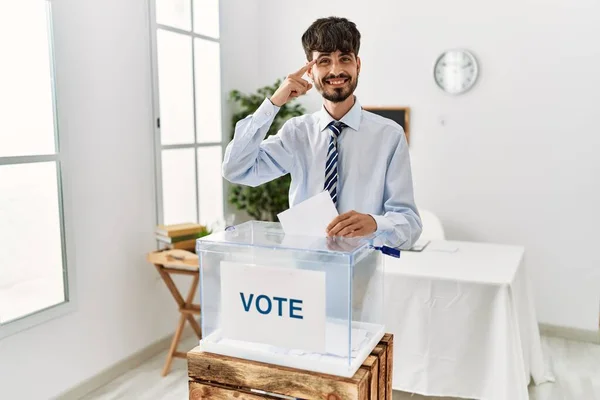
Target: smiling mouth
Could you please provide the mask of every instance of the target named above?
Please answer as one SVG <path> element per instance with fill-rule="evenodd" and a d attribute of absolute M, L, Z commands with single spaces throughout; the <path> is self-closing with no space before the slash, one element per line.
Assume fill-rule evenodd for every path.
<path fill-rule="evenodd" d="M 336 78 L 334 79 L 329 79 L 325 80 L 326 83 L 331 86 L 336 87 L 343 86 L 348 80 L 348 78 Z"/>

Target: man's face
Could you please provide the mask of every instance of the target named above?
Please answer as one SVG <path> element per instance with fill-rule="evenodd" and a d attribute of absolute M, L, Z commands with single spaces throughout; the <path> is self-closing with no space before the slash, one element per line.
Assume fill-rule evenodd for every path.
<path fill-rule="evenodd" d="M 360 59 L 352 53 L 345 53 L 338 51 L 330 53 L 313 52 L 313 60 L 317 60 L 315 64 L 308 74 L 313 80 L 315 87 L 324 98 L 335 103 L 344 101 L 354 92 L 357 86 L 360 69 Z"/>

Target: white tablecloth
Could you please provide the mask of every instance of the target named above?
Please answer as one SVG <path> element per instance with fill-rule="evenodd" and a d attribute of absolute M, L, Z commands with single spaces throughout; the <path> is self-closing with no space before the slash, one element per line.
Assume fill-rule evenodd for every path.
<path fill-rule="evenodd" d="M 402 252 L 400 260 L 385 256 L 385 274 L 386 330 L 394 334 L 393 389 L 433 396 L 448 396 L 492 400 L 513 400 L 528 399 L 527 387 L 532 376 L 535 384 L 553 380 L 544 364 L 539 333 L 531 290 L 524 262 L 524 251 L 523 247 L 466 242 L 432 241 L 423 252 Z"/>

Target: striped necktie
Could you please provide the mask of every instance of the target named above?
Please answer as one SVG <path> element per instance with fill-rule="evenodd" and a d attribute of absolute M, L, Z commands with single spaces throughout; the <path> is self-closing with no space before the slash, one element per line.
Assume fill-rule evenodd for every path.
<path fill-rule="evenodd" d="M 337 191 L 338 175 L 338 170 L 337 165 L 338 157 L 337 140 L 342 131 L 347 125 L 339 121 L 333 121 L 327 126 L 330 131 L 330 137 L 326 160 L 325 182 L 324 189 L 329 191 L 333 201 L 337 208 L 337 201 L 338 195 Z"/>

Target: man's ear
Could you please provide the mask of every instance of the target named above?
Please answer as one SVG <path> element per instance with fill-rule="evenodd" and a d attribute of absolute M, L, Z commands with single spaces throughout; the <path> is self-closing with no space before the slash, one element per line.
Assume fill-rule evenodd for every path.
<path fill-rule="evenodd" d="M 359 74 L 361 69 L 361 61 L 360 57 L 357 56 L 357 74 Z"/>

